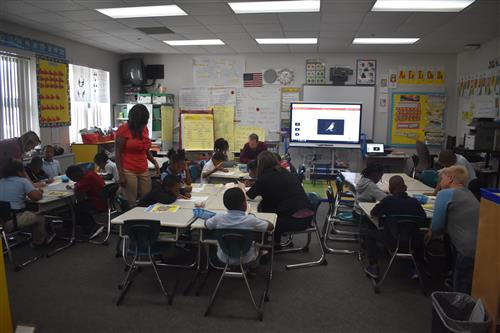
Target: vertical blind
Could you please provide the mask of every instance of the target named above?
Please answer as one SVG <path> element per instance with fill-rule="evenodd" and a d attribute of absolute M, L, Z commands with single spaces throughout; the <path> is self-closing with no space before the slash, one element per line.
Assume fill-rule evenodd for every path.
<path fill-rule="evenodd" d="M 11 55 L 0 54 L 0 139 L 6 139 L 16 137 L 29 130 L 33 129 L 32 108 L 30 73 L 30 59 Z"/>

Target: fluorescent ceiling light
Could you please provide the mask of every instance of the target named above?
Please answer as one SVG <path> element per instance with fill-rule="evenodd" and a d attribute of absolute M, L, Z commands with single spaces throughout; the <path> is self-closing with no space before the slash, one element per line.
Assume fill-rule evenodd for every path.
<path fill-rule="evenodd" d="M 407 0 L 403 1 L 397 0 L 377 0 L 372 9 L 372 11 L 384 11 L 407 12 L 459 12 L 471 4 L 476 0 Z"/>
<path fill-rule="evenodd" d="M 254 40 L 256 40 L 258 44 L 317 44 L 317 38 L 257 38 Z"/>
<path fill-rule="evenodd" d="M 274 1 L 252 2 L 229 2 L 228 4 L 236 14 L 263 13 L 274 13 L 297 12 L 320 12 L 320 0 L 306 0 L 304 1 Z"/>
<path fill-rule="evenodd" d="M 419 40 L 419 38 L 355 38 L 352 43 L 353 44 L 413 44 Z"/>
<path fill-rule="evenodd" d="M 131 18 L 150 17 L 173 16 L 179 16 L 188 15 L 181 8 L 176 5 L 164 5 L 160 6 L 151 6 L 129 7 L 111 8 L 95 9 L 105 15 L 109 16 L 116 19 L 123 18 Z"/>
<path fill-rule="evenodd" d="M 203 45 L 225 45 L 225 44 L 222 40 L 218 39 L 207 39 L 205 40 L 178 40 L 162 41 L 165 43 L 172 46 L 184 46 Z"/>

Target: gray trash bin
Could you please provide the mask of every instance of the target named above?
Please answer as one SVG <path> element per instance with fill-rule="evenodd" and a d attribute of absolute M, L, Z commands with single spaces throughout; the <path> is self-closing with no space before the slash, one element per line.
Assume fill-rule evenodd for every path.
<path fill-rule="evenodd" d="M 435 292 L 431 294 L 431 298 L 433 307 L 432 318 L 432 333 L 466 332 L 475 333 L 488 333 L 491 323 L 491 321 L 485 312 L 482 320 L 471 321 L 470 318 L 472 312 L 477 302 L 474 298 L 466 294 L 455 292 Z"/>

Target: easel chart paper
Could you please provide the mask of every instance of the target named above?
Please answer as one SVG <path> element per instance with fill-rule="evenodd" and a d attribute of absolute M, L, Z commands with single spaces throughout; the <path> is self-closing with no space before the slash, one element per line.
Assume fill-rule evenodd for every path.
<path fill-rule="evenodd" d="M 213 114 L 181 114 L 181 136 L 183 149 L 190 151 L 212 151 L 214 142 L 213 119 Z"/>

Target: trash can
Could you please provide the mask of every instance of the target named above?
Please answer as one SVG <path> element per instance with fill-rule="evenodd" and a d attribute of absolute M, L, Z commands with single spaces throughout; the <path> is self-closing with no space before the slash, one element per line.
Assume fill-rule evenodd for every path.
<path fill-rule="evenodd" d="M 485 311 L 484 307 L 480 303 L 476 308 L 477 301 L 469 295 L 456 292 L 433 292 L 431 298 L 433 307 L 432 316 L 432 333 L 466 332 L 475 333 L 488 333 L 491 324 L 491 321 Z"/>

